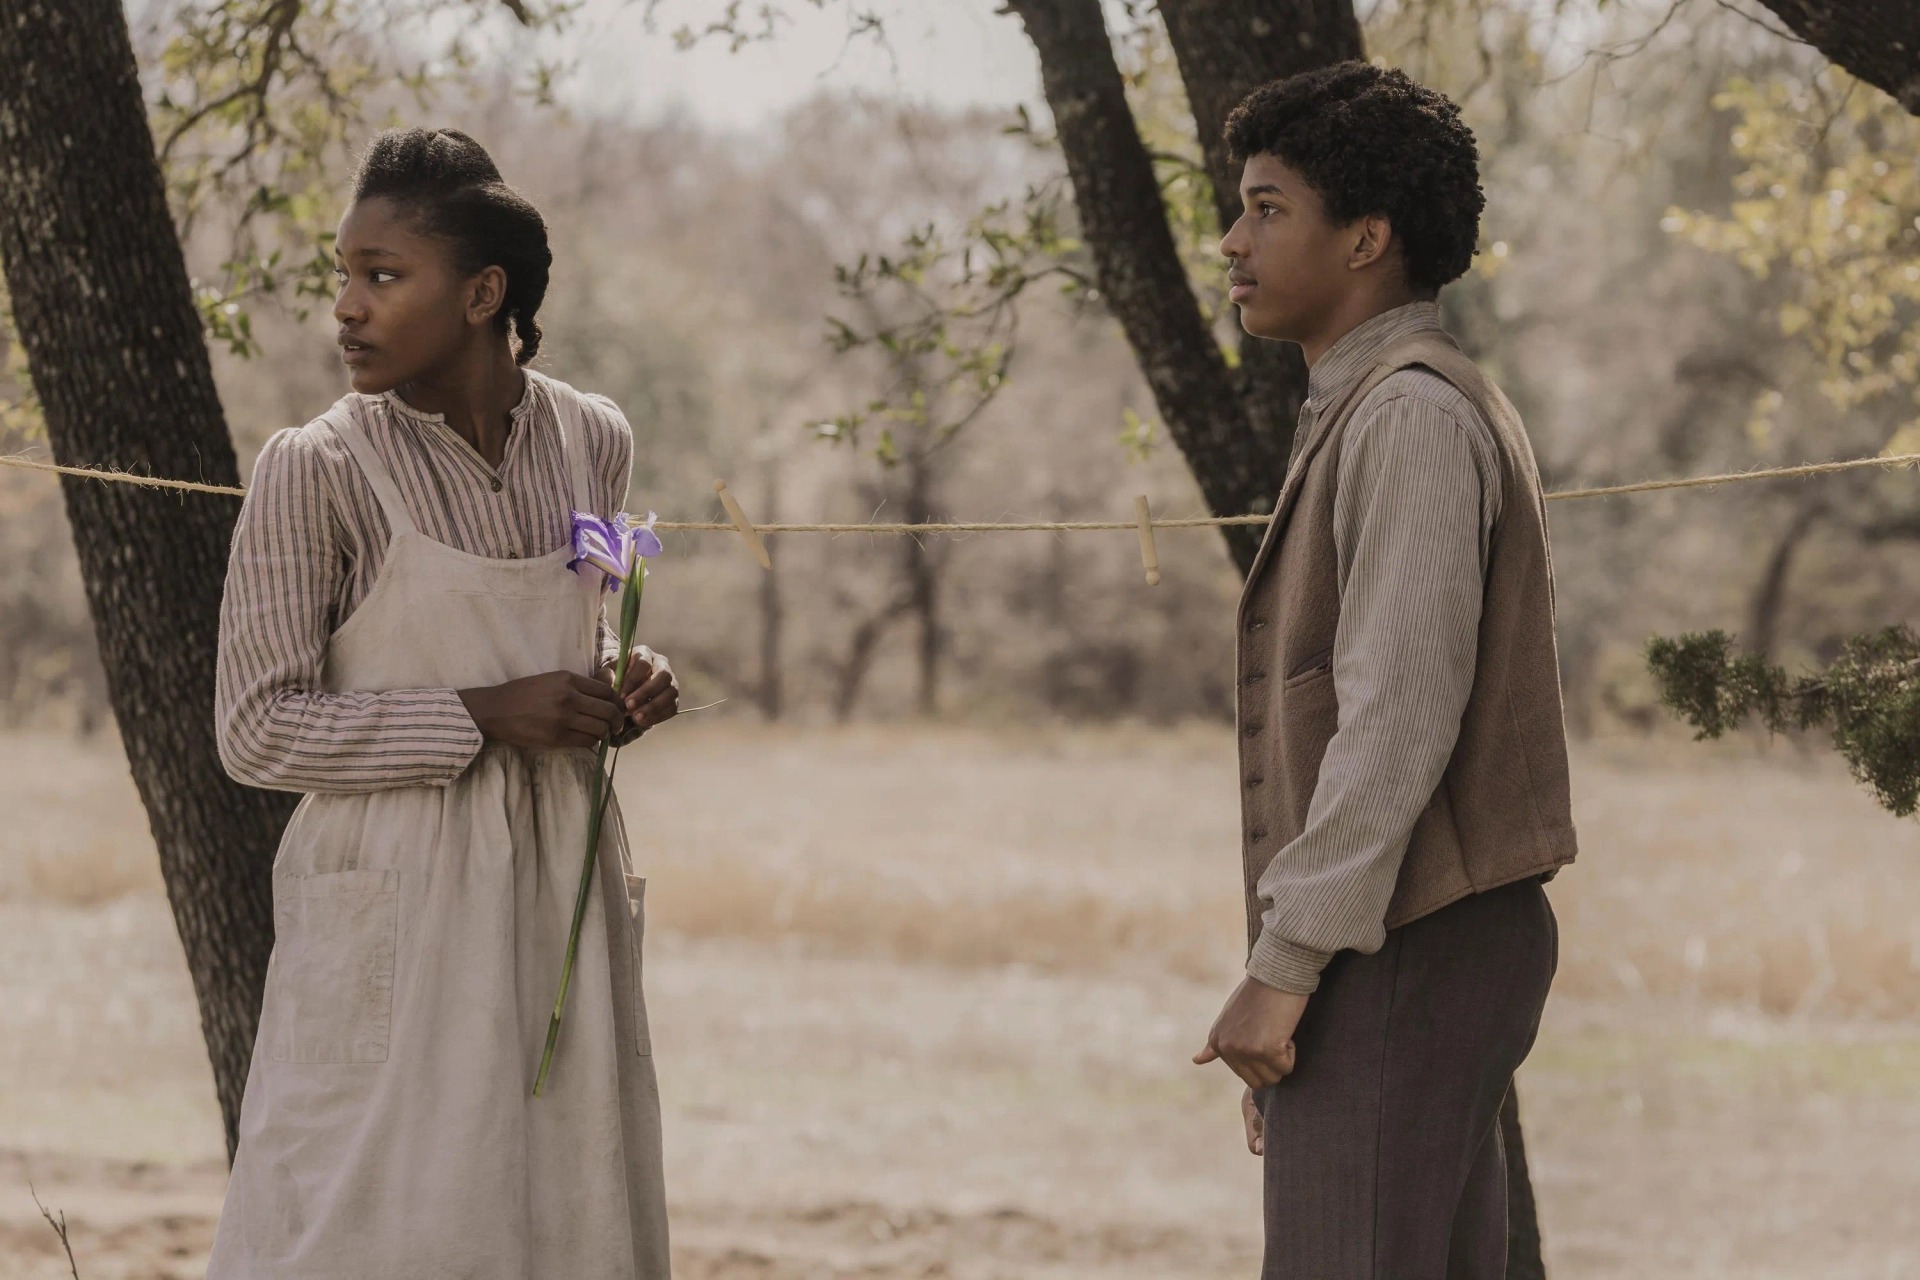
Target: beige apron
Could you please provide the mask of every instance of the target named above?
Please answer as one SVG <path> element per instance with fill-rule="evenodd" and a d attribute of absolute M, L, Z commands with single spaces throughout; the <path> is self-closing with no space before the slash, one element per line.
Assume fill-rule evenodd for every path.
<path fill-rule="evenodd" d="M 646 1280 L 669 1276 L 658 1099 L 641 984 L 642 882 L 632 876 L 617 805 L 611 808 L 554 1063 L 541 1098 L 530 1094 L 554 999 L 582 863 L 594 754 L 584 750 L 530 751 L 490 743 L 452 784 L 305 796 L 291 820 L 272 868 L 276 939 L 242 1111 L 237 1155 L 210 1262 L 208 1280 Z M 487 559 L 434 542 L 416 529 L 389 474 L 347 414 L 328 414 L 379 498 L 393 538 L 376 586 L 330 641 L 323 680 L 329 692 L 488 686 L 556 669 L 592 673 L 602 576 L 568 570 L 569 548 L 533 560 Z M 588 510 L 577 393 L 549 379 L 577 510 Z"/>

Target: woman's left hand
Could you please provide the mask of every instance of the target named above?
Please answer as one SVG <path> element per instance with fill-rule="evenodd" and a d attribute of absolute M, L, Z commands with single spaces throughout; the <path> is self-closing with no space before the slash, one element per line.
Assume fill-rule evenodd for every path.
<path fill-rule="evenodd" d="M 630 654 L 620 699 L 628 720 L 613 736 L 614 745 L 622 745 L 633 740 L 648 729 L 673 717 L 678 712 L 678 686 L 667 659 L 644 645 L 635 645 Z M 611 683 L 612 672 L 610 668 L 604 673 Z"/>

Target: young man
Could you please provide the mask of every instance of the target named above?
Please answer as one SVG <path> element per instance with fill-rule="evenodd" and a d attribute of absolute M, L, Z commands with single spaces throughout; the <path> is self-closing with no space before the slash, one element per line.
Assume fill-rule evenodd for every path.
<path fill-rule="evenodd" d="M 1540 884 L 1575 855 L 1553 621 L 1551 570 L 1540 484 L 1528 440 L 1513 407 L 1442 329 L 1436 293 L 1470 266 L 1482 207 L 1475 143 L 1452 102 L 1397 73 L 1353 61 L 1260 88 L 1231 114 L 1226 137 L 1243 166 L 1243 213 L 1221 244 L 1244 328 L 1257 336 L 1300 343 L 1310 369 L 1309 390 L 1271 528 L 1246 583 L 1238 621 L 1238 721 L 1250 954 L 1246 978 L 1226 1003 L 1197 1062 L 1224 1060 L 1249 1086 L 1243 1102 L 1249 1147 L 1265 1159 L 1266 1280 L 1499 1280 L 1506 1264 L 1505 1171 L 1496 1117 L 1515 1070 L 1531 1046 L 1556 962 L 1556 928 Z"/>

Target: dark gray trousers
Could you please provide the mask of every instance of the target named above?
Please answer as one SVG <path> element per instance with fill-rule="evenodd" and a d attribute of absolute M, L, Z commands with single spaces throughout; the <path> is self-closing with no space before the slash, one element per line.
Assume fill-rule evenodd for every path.
<path fill-rule="evenodd" d="M 1265 1259 L 1261 1280 L 1502 1280 L 1506 1253 L 1505 1161 L 1496 1118 L 1515 1070 L 1530 1050 L 1557 961 L 1557 927 L 1541 884 L 1529 879 L 1462 900 L 1388 933 L 1382 949 L 1371 956 L 1343 950 L 1329 964 L 1296 1032 L 1297 1070 L 1256 1097 L 1265 1117 Z"/>

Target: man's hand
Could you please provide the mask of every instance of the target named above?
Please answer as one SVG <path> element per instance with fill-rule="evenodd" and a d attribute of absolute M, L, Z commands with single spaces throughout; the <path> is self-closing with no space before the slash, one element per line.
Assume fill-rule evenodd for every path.
<path fill-rule="evenodd" d="M 667 659 L 644 645 L 636 645 L 630 653 L 620 702 L 626 719 L 615 738 L 616 744 L 623 744 L 677 714 L 678 685 Z M 613 678 L 610 666 L 603 669 L 603 677 L 610 686 Z"/>
<path fill-rule="evenodd" d="M 1212 1027 L 1206 1047 L 1192 1059 L 1198 1065 L 1222 1059 L 1250 1089 L 1273 1085 L 1292 1072 L 1296 1058 L 1292 1035 L 1306 1007 L 1308 996 L 1278 991 L 1247 976 L 1229 998 Z"/>
<path fill-rule="evenodd" d="M 1255 1101 L 1252 1088 L 1244 1090 L 1241 1104 L 1249 1151 L 1256 1156 L 1264 1155 L 1264 1117 Z"/>
<path fill-rule="evenodd" d="M 608 736 L 621 721 L 623 708 L 607 682 L 568 672 L 554 671 L 488 687 L 459 690 L 459 695 L 486 741 L 527 748 L 593 747 Z"/>

